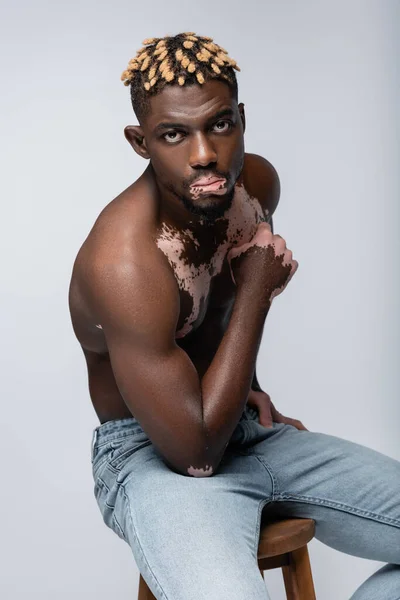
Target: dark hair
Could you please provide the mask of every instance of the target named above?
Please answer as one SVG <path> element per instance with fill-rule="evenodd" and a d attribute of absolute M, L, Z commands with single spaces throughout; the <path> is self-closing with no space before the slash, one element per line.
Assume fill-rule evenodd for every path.
<path fill-rule="evenodd" d="M 196 35 L 192 32 L 185 32 L 172 37 L 156 38 L 150 38 L 143 41 L 143 46 L 129 62 L 127 69 L 121 74 L 121 79 L 126 86 L 130 85 L 131 98 L 133 109 L 139 121 L 148 114 L 150 105 L 149 100 L 150 96 L 159 93 L 167 84 L 190 85 L 197 84 L 201 85 L 211 79 L 219 79 L 229 86 L 236 100 L 238 100 L 238 88 L 236 76 L 234 70 L 241 71 L 236 62 L 229 57 L 226 50 L 213 42 L 212 38 Z"/>

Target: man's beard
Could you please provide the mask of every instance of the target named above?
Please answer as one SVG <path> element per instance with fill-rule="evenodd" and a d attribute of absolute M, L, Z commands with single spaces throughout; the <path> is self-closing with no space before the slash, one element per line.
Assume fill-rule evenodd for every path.
<path fill-rule="evenodd" d="M 203 218 L 206 221 L 211 222 L 223 216 L 226 211 L 231 207 L 234 196 L 235 188 L 234 185 L 231 190 L 229 190 L 222 196 L 216 196 L 217 200 L 213 201 L 207 206 L 200 206 L 184 195 L 175 194 L 179 199 L 188 211 Z"/>

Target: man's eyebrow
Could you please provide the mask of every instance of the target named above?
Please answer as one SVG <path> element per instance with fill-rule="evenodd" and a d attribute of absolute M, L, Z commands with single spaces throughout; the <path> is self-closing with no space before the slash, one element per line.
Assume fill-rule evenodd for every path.
<path fill-rule="evenodd" d="M 175 122 L 162 122 L 155 127 L 154 132 L 157 132 L 165 129 L 169 129 L 176 128 L 176 129 L 183 128 L 187 128 L 186 124 Z M 234 110 L 231 108 L 226 108 L 219 111 L 208 119 L 207 120 L 207 124 L 220 118 L 226 116 L 234 116 Z"/>

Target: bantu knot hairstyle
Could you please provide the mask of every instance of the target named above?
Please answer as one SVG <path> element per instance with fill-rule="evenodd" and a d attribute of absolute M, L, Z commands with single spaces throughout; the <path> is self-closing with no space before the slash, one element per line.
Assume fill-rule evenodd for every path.
<path fill-rule="evenodd" d="M 212 78 L 220 79 L 226 82 L 232 89 L 237 100 L 237 82 L 234 70 L 240 71 L 236 61 L 229 57 L 226 50 L 218 45 L 209 37 L 199 36 L 192 32 L 184 32 L 173 37 L 155 38 L 149 38 L 142 41 L 143 47 L 138 50 L 135 57 L 129 61 L 127 69 L 122 73 L 121 78 L 125 86 L 131 85 L 131 94 L 132 106 L 138 118 L 145 116 L 149 108 L 149 96 L 158 93 L 169 83 L 175 83 L 181 86 L 196 83 L 201 84 Z"/>

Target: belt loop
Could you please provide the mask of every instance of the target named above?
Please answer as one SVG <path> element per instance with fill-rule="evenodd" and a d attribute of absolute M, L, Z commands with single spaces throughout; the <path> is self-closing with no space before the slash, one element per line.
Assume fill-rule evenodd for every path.
<path fill-rule="evenodd" d="M 97 428 L 95 428 L 92 435 L 91 451 L 93 455 L 94 448 L 97 441 Z"/>

